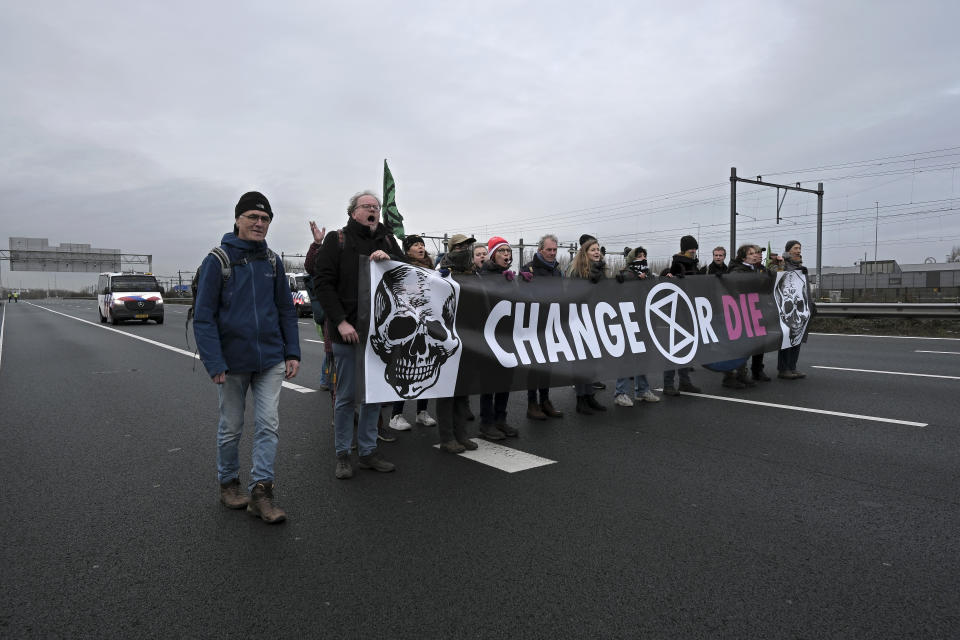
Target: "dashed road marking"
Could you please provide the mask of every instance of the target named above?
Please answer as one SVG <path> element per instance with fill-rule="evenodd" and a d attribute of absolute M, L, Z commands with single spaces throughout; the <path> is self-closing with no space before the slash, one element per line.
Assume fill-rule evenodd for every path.
<path fill-rule="evenodd" d="M 472 439 L 478 446 L 478 450 L 466 451 L 457 455 L 498 469 L 508 473 L 512 473 L 557 463 L 555 461 L 480 439 Z M 439 449 L 439 443 L 433 447 Z"/>
<path fill-rule="evenodd" d="M 924 340 L 935 340 L 960 341 L 960 338 L 940 337 L 905 336 L 880 335 L 862 334 L 823 333 L 819 333 L 811 332 L 810 335 L 827 336 L 854 337 L 876 338 L 899 339 Z"/>
<path fill-rule="evenodd" d="M 960 355 L 960 352 L 942 351 L 933 351 L 919 350 L 915 350 L 916 353 L 922 353 L 941 354 Z"/>

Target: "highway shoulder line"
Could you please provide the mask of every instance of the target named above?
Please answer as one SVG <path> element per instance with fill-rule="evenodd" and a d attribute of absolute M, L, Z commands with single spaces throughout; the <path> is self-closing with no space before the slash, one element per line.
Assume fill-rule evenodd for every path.
<path fill-rule="evenodd" d="M 876 338 L 899 339 L 924 340 L 935 340 L 956 341 L 960 341 L 960 338 L 942 337 L 908 336 L 884 335 L 862 334 L 827 333 L 821 333 L 811 332 L 810 335 L 825 336 L 856 337 Z"/>
<path fill-rule="evenodd" d="M 159 347 L 189 357 L 199 360 L 200 359 L 198 355 L 189 351 L 168 345 L 164 343 L 119 330 L 115 328 L 96 323 L 54 310 L 48 308 L 40 305 L 28 302 L 28 304 L 55 314 L 63 316 L 92 326 L 101 329 L 109 331 Z M 301 386 L 287 381 L 283 381 L 282 386 L 301 393 L 311 393 L 317 390 Z"/>
<path fill-rule="evenodd" d="M 812 365 L 811 368 L 822 369 L 857 372 L 907 376 L 935 378 L 942 379 L 960 380 L 960 376 L 953 376 L 934 374 L 930 374 L 890 371 L 837 367 L 827 366 Z"/>
<path fill-rule="evenodd" d="M 694 398 L 703 398 L 782 409 L 850 418 L 918 427 L 927 427 L 928 423 L 917 422 L 888 418 L 842 412 L 774 403 L 700 393 L 681 392 L 682 395 Z"/>

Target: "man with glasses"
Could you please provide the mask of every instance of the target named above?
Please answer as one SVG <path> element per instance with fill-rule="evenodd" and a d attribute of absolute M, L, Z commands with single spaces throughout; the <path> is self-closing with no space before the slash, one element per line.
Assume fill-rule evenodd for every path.
<path fill-rule="evenodd" d="M 336 372 L 336 399 L 334 411 L 335 445 L 337 460 L 335 475 L 340 479 L 352 478 L 353 474 L 350 452 L 353 439 L 355 392 L 357 383 L 356 350 L 363 349 L 357 329 L 359 276 L 359 256 L 368 257 L 372 261 L 393 260 L 404 261 L 404 255 L 394 238 L 380 222 L 380 201 L 371 191 L 364 191 L 354 195 L 348 202 L 346 227 L 327 234 L 314 262 L 317 295 L 332 329 L 331 336 Z M 395 467 L 377 451 L 377 424 L 380 413 L 380 403 L 364 404 L 359 407 L 357 434 L 358 468 L 386 472 L 393 471 Z"/>
<path fill-rule="evenodd" d="M 297 318 L 282 262 L 267 246 L 265 239 L 274 215 L 266 197 L 258 192 L 247 192 L 236 205 L 234 231 L 224 235 L 219 249 L 229 261 L 225 266 L 212 250 L 199 269 L 194 320 L 195 338 L 200 357 L 213 382 L 218 385 L 219 409 L 217 466 L 221 501 L 227 508 L 244 509 L 268 523 L 282 522 L 286 516 L 282 509 L 273 504 L 274 466 L 278 441 L 278 403 L 282 381 L 297 376 L 300 358 Z M 255 422 L 249 495 L 240 486 L 238 446 L 242 435 L 246 395 L 252 388 Z"/>

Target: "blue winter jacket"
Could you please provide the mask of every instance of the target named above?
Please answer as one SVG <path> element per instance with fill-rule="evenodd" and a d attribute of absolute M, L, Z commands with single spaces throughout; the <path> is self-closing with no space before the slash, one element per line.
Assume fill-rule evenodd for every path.
<path fill-rule="evenodd" d="M 210 376 L 226 371 L 233 373 L 260 372 L 288 359 L 300 359 L 297 317 L 280 256 L 276 257 L 276 271 L 267 259 L 267 243 L 241 240 L 232 233 L 223 235 L 221 246 L 232 260 L 232 274 L 224 284 L 219 259 L 209 254 L 201 264 L 194 310 L 194 334 L 200 357 Z"/>

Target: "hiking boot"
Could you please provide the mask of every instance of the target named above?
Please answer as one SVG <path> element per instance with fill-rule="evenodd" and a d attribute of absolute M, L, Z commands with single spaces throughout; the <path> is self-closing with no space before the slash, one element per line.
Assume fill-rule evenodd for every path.
<path fill-rule="evenodd" d="M 592 383 L 592 387 L 597 390 L 605 390 L 607 387 L 605 383 L 599 381 L 597 382 Z"/>
<path fill-rule="evenodd" d="M 799 379 L 801 378 L 805 378 L 806 374 L 797 370 L 792 370 L 791 372 L 795 378 Z"/>
<path fill-rule="evenodd" d="M 432 427 L 437 425 L 436 419 L 431 416 L 426 410 L 424 410 L 417 413 L 416 422 L 424 426 L 428 427 Z"/>
<path fill-rule="evenodd" d="M 619 394 L 615 396 L 614 401 L 616 405 L 624 407 L 633 407 L 634 405 L 633 401 L 625 394 Z"/>
<path fill-rule="evenodd" d="M 701 389 L 692 384 L 692 382 L 685 382 L 681 381 L 679 385 L 679 391 L 683 392 L 692 393 L 701 393 Z"/>
<path fill-rule="evenodd" d="M 586 400 L 587 396 L 577 396 L 576 412 L 586 415 L 593 415 L 594 411 L 590 409 L 590 408 Z"/>
<path fill-rule="evenodd" d="M 589 394 L 584 397 L 586 402 L 590 409 L 597 411 L 607 411 L 606 407 L 600 404 L 595 398 L 593 394 Z"/>
<path fill-rule="evenodd" d="M 390 427 L 386 426 L 378 426 L 378 432 L 377 439 L 386 442 L 393 442 L 397 440 L 396 432 L 393 431 Z M 408 424 L 407 428 L 409 429 L 410 425 Z"/>
<path fill-rule="evenodd" d="M 532 402 L 528 402 L 527 417 L 531 419 L 538 420 L 546 420 L 547 416 L 539 405 L 534 401 L 530 401 Z"/>
<path fill-rule="evenodd" d="M 509 425 L 504 421 L 495 423 L 495 428 L 502 432 L 505 436 L 512 437 L 517 437 L 519 434 L 518 430 Z"/>
<path fill-rule="evenodd" d="M 651 402 L 658 402 L 662 399 L 656 395 L 651 391 L 653 390 L 648 389 L 641 394 L 637 394 L 634 399 L 638 401 Z"/>
<path fill-rule="evenodd" d="M 496 426 L 487 424 L 489 425 L 481 425 L 480 432 L 480 436 L 492 441 L 502 440 L 506 438 L 506 437 Z"/>
<path fill-rule="evenodd" d="M 752 370 L 752 376 L 753 380 L 761 382 L 768 382 L 772 379 L 767 375 L 765 373 L 762 369 L 758 370 Z"/>
<path fill-rule="evenodd" d="M 727 372 L 729 373 L 725 374 L 721 386 L 734 389 L 744 389 L 745 385 L 737 379 L 735 375 L 732 374 L 732 372 Z"/>
<path fill-rule="evenodd" d="M 226 483 L 220 484 L 220 500 L 223 505 L 231 509 L 240 509 L 246 507 L 249 502 L 249 497 L 241 487 L 238 479 L 234 478 Z"/>
<path fill-rule="evenodd" d="M 455 440 L 445 441 L 440 444 L 440 450 L 446 452 L 450 453 L 457 454 L 464 452 L 466 448 L 462 444 Z"/>
<path fill-rule="evenodd" d="M 665 385 L 663 389 L 664 395 L 673 396 L 679 396 L 680 394 L 676 387 L 670 386 Z"/>
<path fill-rule="evenodd" d="M 338 455 L 335 473 L 335 477 L 338 479 L 349 479 L 353 477 L 353 468 L 348 454 L 344 454 L 339 456 Z"/>
<path fill-rule="evenodd" d="M 547 417 L 554 418 L 559 418 L 563 417 L 563 412 L 559 411 L 554 407 L 549 399 L 543 401 L 540 405 L 541 410 Z"/>
<path fill-rule="evenodd" d="M 462 439 L 458 439 L 457 442 L 464 447 L 464 449 L 472 451 L 478 449 L 478 444 L 472 441 L 471 439 L 465 437 Z"/>
<path fill-rule="evenodd" d="M 404 431 L 412 429 L 411 425 L 405 418 L 401 413 L 396 415 L 392 416 L 389 422 L 389 427 L 397 431 Z"/>
<path fill-rule="evenodd" d="M 247 511 L 253 515 L 259 517 L 264 521 L 268 523 L 278 523 L 286 520 L 286 515 L 284 511 L 273 504 L 273 482 L 266 481 L 262 481 L 255 484 L 251 493 L 250 501 L 247 505 Z"/>
<path fill-rule="evenodd" d="M 361 469 L 374 470 L 380 472 L 391 472 L 395 470 L 395 465 L 382 457 L 383 456 L 376 451 L 366 456 L 360 456 L 358 459 L 358 467 Z"/>
<path fill-rule="evenodd" d="M 793 380 L 799 378 L 791 371 L 783 370 L 785 371 L 779 371 L 777 377 L 781 379 Z"/>

